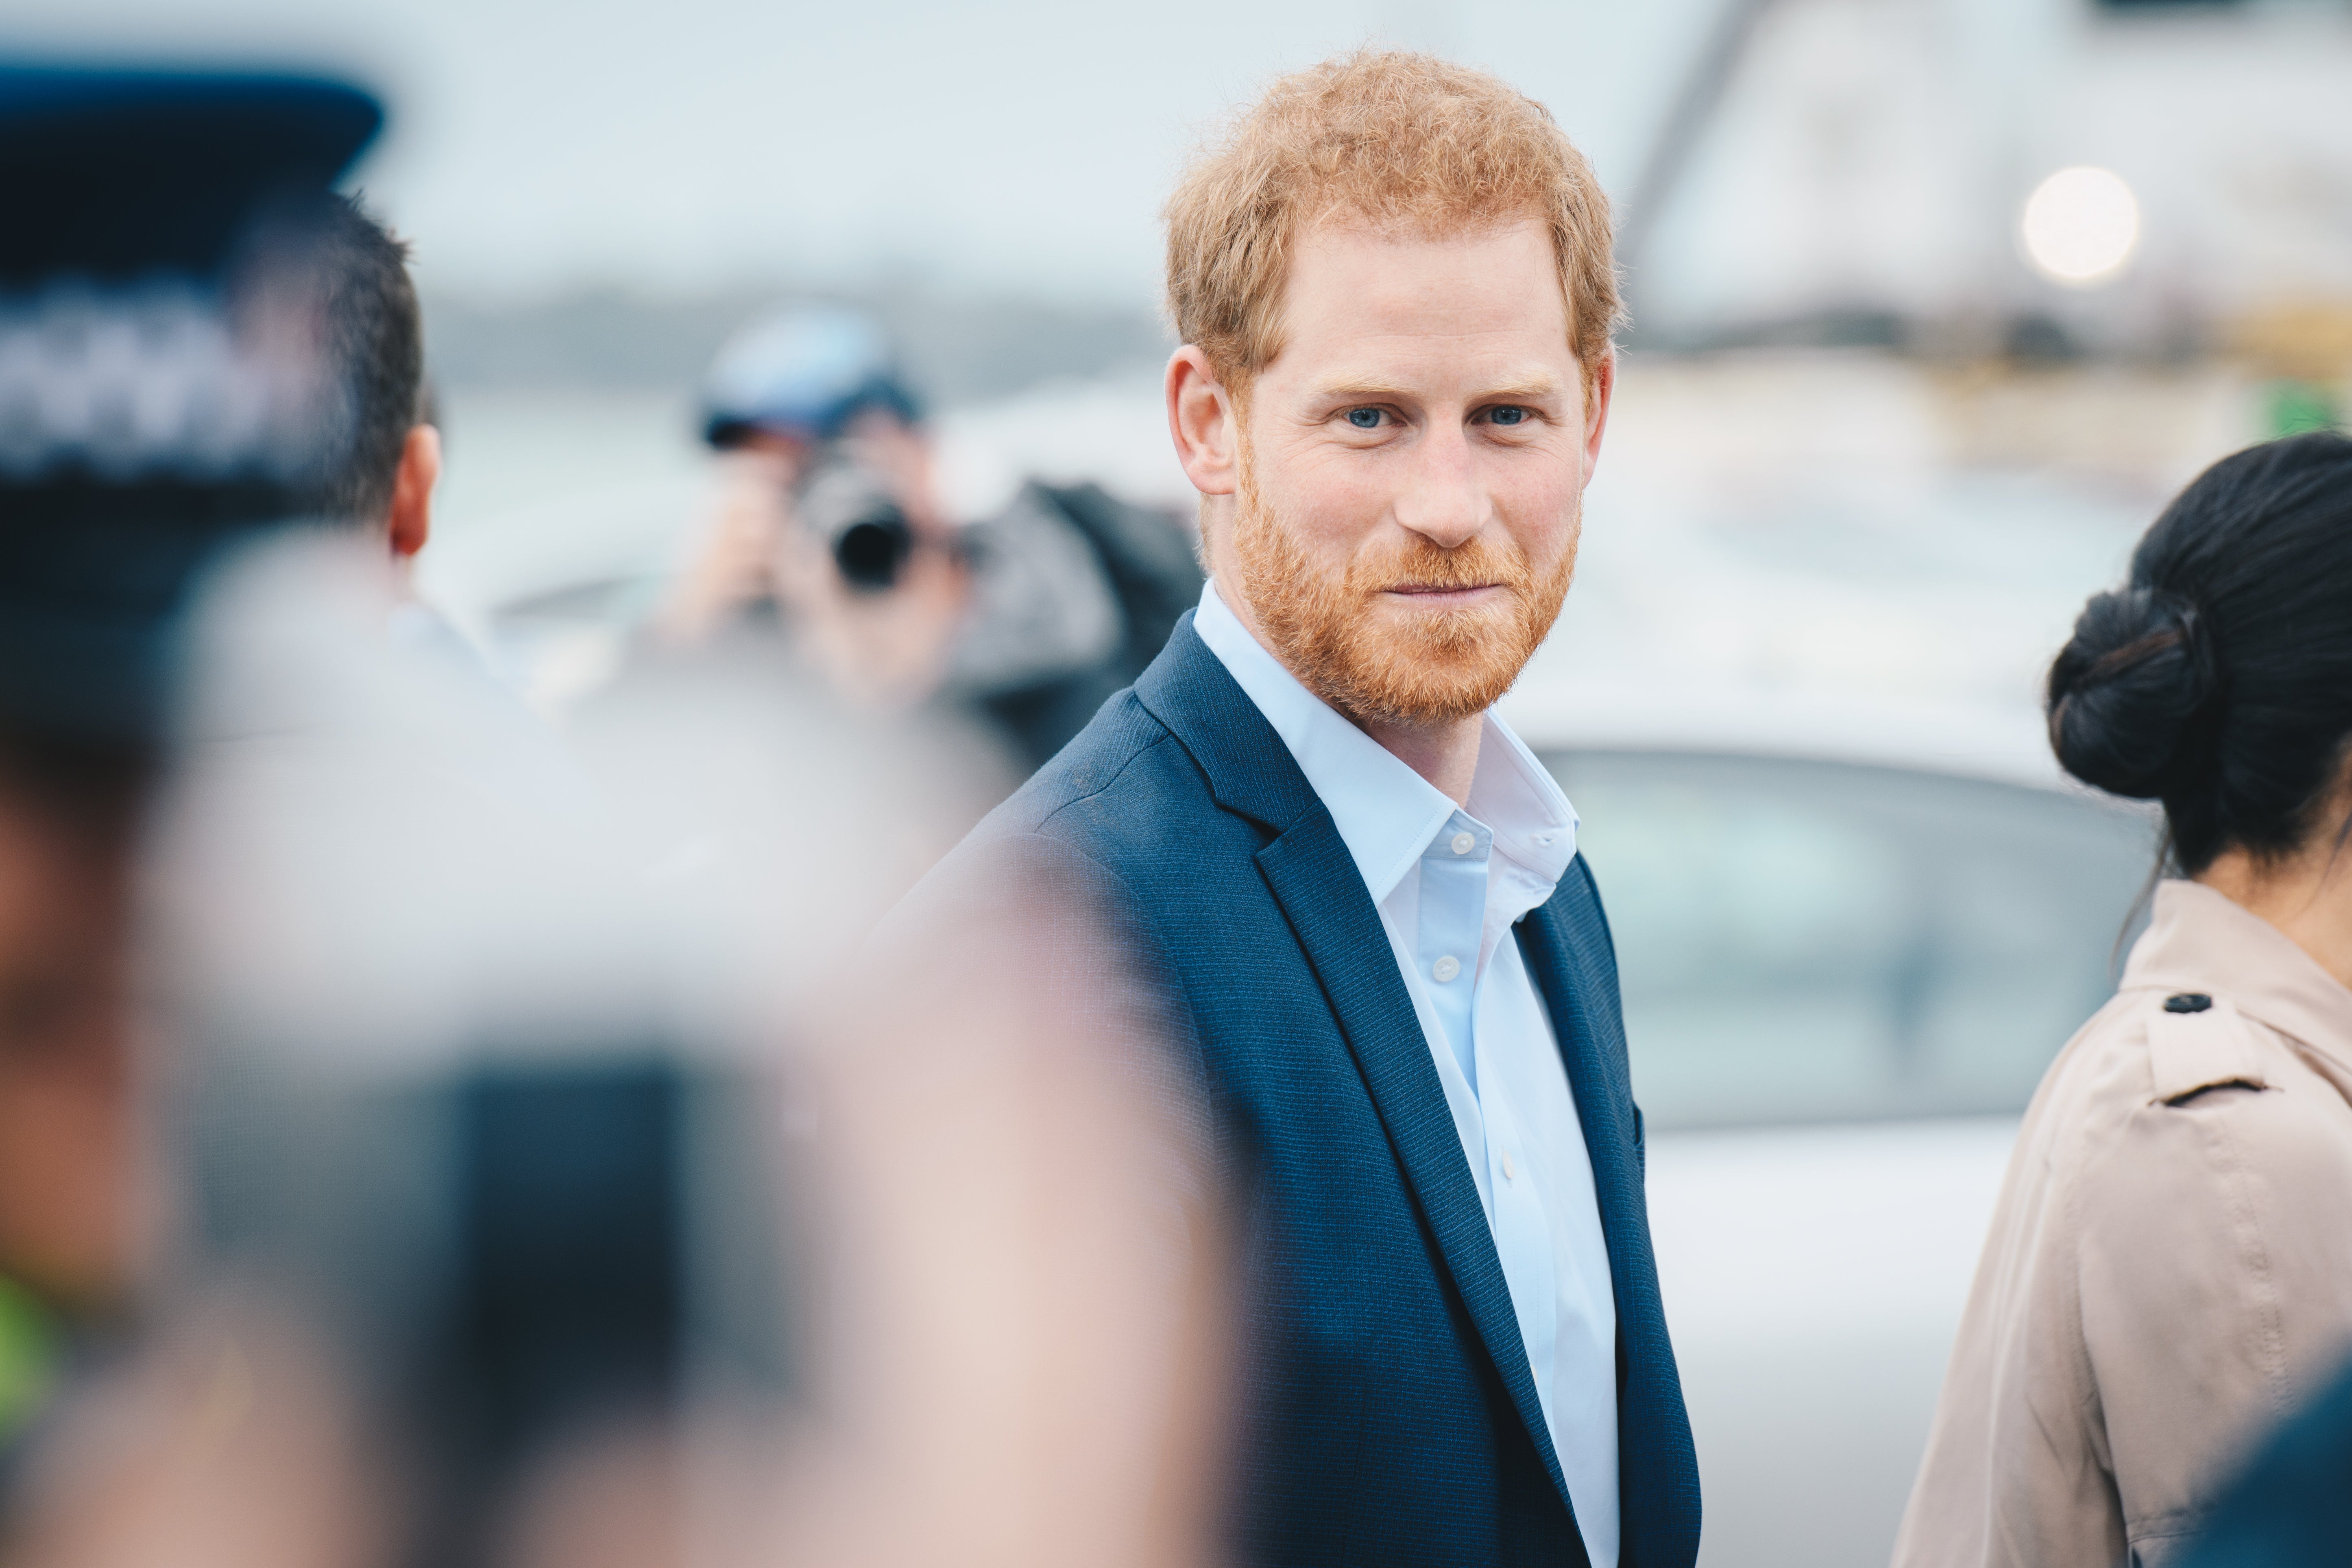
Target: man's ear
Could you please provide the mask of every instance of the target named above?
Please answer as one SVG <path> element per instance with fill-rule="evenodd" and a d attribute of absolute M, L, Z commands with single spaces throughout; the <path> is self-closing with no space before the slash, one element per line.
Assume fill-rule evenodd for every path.
<path fill-rule="evenodd" d="M 1165 395 L 1171 434 L 1180 463 L 1193 487 L 1204 496 L 1232 495 L 1238 488 L 1239 414 L 1234 400 L 1217 379 L 1203 352 L 1189 343 L 1175 351 L 1165 373 Z"/>
<path fill-rule="evenodd" d="M 430 533 L 432 495 L 441 472 L 441 446 L 438 429 L 430 424 L 417 424 L 409 429 L 399 461 L 389 517 L 389 543 L 394 555 L 404 560 L 414 557 L 426 543 Z"/>
<path fill-rule="evenodd" d="M 1587 391 L 1584 477 L 1588 484 L 1597 464 L 1613 395 L 1617 356 L 1612 345 L 1596 369 Z"/>

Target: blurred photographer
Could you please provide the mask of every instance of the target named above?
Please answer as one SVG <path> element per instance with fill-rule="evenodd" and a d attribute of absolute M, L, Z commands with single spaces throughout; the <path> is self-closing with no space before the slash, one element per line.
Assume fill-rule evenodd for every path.
<path fill-rule="evenodd" d="M 758 321 L 728 344 L 711 368 L 705 392 L 705 437 L 722 456 L 722 499 L 713 531 L 659 622 L 668 641 L 696 643 L 746 623 L 772 623 L 827 687 L 856 702 L 898 709 L 940 700 L 980 717 L 1029 768 L 1045 761 L 1149 662 L 1200 588 L 1200 574 L 1179 519 L 1118 502 L 1096 487 L 1029 484 L 996 516 L 959 526 L 940 500 L 922 412 L 878 326 L 850 310 L 808 308 Z"/>

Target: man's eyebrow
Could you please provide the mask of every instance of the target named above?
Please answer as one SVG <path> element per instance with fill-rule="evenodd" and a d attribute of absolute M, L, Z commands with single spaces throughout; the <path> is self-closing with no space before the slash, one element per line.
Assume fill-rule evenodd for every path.
<path fill-rule="evenodd" d="M 1549 375 L 1536 375 L 1484 388 L 1471 395 L 1474 403 L 1507 402 L 1543 402 L 1559 396 L 1564 384 Z M 1318 387 L 1314 395 L 1318 401 L 1374 403 L 1409 396 L 1403 389 L 1391 383 L 1368 378 L 1341 380 Z"/>
<path fill-rule="evenodd" d="M 1401 389 L 1392 384 L 1370 379 L 1353 379 L 1336 382 L 1318 387 L 1315 395 L 1318 401 L 1358 401 L 1369 403 L 1391 399 L 1402 395 Z"/>
<path fill-rule="evenodd" d="M 1560 395 L 1564 384 L 1549 375 L 1540 375 L 1492 387 L 1475 395 L 1473 402 L 1542 402 Z"/>

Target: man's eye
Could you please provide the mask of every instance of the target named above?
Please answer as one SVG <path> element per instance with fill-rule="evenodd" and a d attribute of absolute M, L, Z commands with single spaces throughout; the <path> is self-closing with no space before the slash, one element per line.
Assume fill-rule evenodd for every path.
<path fill-rule="evenodd" d="M 1351 425 L 1359 429 L 1370 430 L 1379 427 L 1381 421 L 1381 410 L 1371 407 L 1358 407 L 1348 410 L 1347 416 Z"/>
<path fill-rule="evenodd" d="M 1528 410 L 1521 406 L 1506 405 L 1491 409 L 1489 416 L 1491 422 L 1499 426 L 1516 426 L 1520 424 L 1528 417 Z"/>

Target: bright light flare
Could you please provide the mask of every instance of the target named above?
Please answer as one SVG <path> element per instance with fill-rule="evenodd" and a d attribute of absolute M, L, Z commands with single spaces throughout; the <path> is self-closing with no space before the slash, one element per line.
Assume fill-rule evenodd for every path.
<path fill-rule="evenodd" d="M 2128 184 L 2114 172 L 2095 166 L 2074 166 L 2051 174 L 2031 195 L 2021 215 L 2021 234 L 2028 258 L 2043 275 L 2059 283 L 2079 287 L 2105 282 L 2121 272 L 2136 247 L 2140 235 L 2139 204 Z"/>

